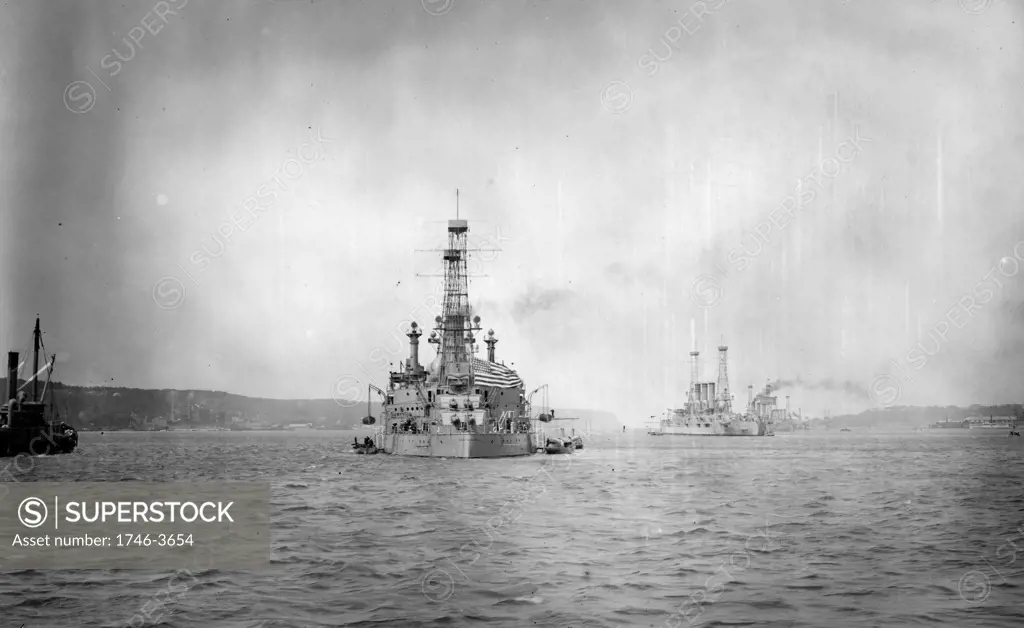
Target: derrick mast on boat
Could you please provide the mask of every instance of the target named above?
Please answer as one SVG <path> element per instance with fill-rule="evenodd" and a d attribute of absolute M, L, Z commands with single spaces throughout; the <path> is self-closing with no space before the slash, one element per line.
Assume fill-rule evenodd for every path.
<path fill-rule="evenodd" d="M 491 329 L 484 341 L 487 345 L 487 361 L 474 357 L 479 347 L 475 334 L 481 331 L 479 316 L 473 315 L 469 302 L 467 263 L 468 220 L 457 218 L 448 221 L 446 247 L 442 250 L 444 293 L 441 312 L 427 341 L 437 349 L 437 356 L 426 369 L 419 361 L 419 339 L 422 333 L 418 324 L 412 321 L 408 334 L 410 354 L 401 371 L 389 373 L 389 386 L 384 396 L 381 424 L 377 431 L 377 441 L 386 453 L 417 456 L 467 458 L 519 456 L 531 454 L 534 439 L 523 383 L 516 371 L 495 360 L 495 346 L 498 341 Z"/>

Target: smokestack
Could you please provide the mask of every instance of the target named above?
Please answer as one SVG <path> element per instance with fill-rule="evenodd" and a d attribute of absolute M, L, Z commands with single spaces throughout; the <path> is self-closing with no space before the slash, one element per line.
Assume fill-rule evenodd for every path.
<path fill-rule="evenodd" d="M 492 363 L 495 362 L 495 345 L 498 340 L 494 336 L 494 332 L 492 328 L 488 332 L 488 336 L 486 337 L 485 342 L 487 344 L 488 350 L 487 348 L 488 361 Z"/>
<path fill-rule="evenodd" d="M 407 335 L 410 340 L 410 355 L 408 367 L 409 370 L 416 372 L 420 371 L 421 367 L 418 360 L 418 339 L 423 333 L 418 329 L 418 325 L 414 320 L 411 324 L 411 330 Z"/>
<path fill-rule="evenodd" d="M 17 376 L 18 372 L 19 356 L 18 352 L 9 352 L 8 355 L 7 382 L 8 386 L 8 391 L 7 400 L 15 399 L 17 394 Z"/>
<path fill-rule="evenodd" d="M 690 351 L 691 361 L 691 397 L 693 401 L 699 401 L 699 385 L 698 381 L 699 377 L 698 372 L 698 359 L 699 351 Z"/>
<path fill-rule="evenodd" d="M 754 400 L 753 394 L 752 385 L 748 385 L 748 406 L 752 406 L 753 404 L 753 398 Z"/>
<path fill-rule="evenodd" d="M 39 401 L 37 383 L 38 385 L 39 361 L 39 353 L 41 341 L 40 320 L 37 315 L 33 336 L 34 353 L 33 354 L 33 368 L 32 391 L 32 401 L 35 402 Z"/>

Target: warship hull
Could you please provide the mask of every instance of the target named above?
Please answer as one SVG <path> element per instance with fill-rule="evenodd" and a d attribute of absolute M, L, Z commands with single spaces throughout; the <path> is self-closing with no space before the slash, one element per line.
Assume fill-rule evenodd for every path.
<path fill-rule="evenodd" d="M 383 451 L 389 454 L 410 456 L 448 458 L 492 458 L 522 456 L 533 454 L 532 436 L 528 433 L 468 433 L 454 434 L 422 433 L 418 434 L 392 433 L 379 436 Z"/>
<path fill-rule="evenodd" d="M 72 436 L 48 426 L 46 427 L 14 428 L 0 428 L 0 457 L 13 457 L 21 455 L 50 455 L 71 453 L 77 445 L 77 434 Z"/>
<path fill-rule="evenodd" d="M 761 436 L 766 435 L 757 422 L 751 421 L 736 421 L 726 422 L 713 421 L 690 425 L 662 425 L 661 435 L 710 436 Z"/>

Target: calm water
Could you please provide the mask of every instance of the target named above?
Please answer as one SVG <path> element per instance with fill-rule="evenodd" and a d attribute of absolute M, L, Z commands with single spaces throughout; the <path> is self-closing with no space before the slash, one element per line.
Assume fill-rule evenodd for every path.
<path fill-rule="evenodd" d="M 1024 522 L 1024 439 L 974 431 L 944 430 L 908 434 L 806 433 L 765 439 L 658 437 L 629 434 L 591 440 L 587 449 L 571 457 L 541 456 L 489 461 L 446 461 L 349 454 L 352 432 L 284 433 L 83 433 L 79 451 L 70 456 L 42 458 L 11 472 L 21 481 L 226 480 L 265 481 L 274 485 L 272 565 L 260 572 L 205 571 L 183 595 L 169 603 L 160 625 L 177 627 L 436 626 L 910 626 L 1019 626 L 1024 616 L 1024 562 L 1007 543 Z M 166 584 L 170 572 L 26 571 L 0 574 L 0 627 L 124 627 Z"/>

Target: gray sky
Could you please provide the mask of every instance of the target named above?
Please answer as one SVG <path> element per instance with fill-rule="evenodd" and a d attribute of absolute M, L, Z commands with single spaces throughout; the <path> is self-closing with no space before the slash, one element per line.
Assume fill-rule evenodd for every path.
<path fill-rule="evenodd" d="M 513 362 L 530 388 L 549 382 L 554 404 L 612 410 L 629 424 L 684 401 L 693 328 L 708 377 L 720 338 L 730 346 L 731 386 L 739 399 L 768 378 L 803 382 L 788 392 L 805 411 L 854 411 L 869 407 L 872 386 L 884 401 L 917 404 L 1019 401 L 1024 354 L 1024 272 L 989 273 L 1023 239 L 1021 173 L 1022 9 L 1008 0 L 727 2 L 697 19 L 693 2 L 423 2 L 287 1 L 92 2 L 19 0 L 3 5 L 0 45 L 3 346 L 25 347 L 35 312 L 41 313 L 48 349 L 59 352 L 58 378 L 69 383 L 222 390 L 265 397 L 329 397 L 339 377 L 386 381 L 384 365 L 411 313 L 424 325 L 437 313 L 421 307 L 437 280 L 414 277 L 440 268 L 431 254 L 413 251 L 441 246 L 457 187 L 478 248 L 502 248 L 480 256 L 470 293 L 486 328 L 496 329 L 498 358 Z M 867 139 L 797 215 L 755 244 L 754 233 L 796 186 L 855 132 Z M 993 294 L 940 338 L 935 326 L 984 280 Z M 265 184 L 280 192 L 251 218 L 240 209 Z M 234 215 L 241 224 L 226 243 L 216 232 Z M 918 341 L 933 357 L 908 354 Z"/>

